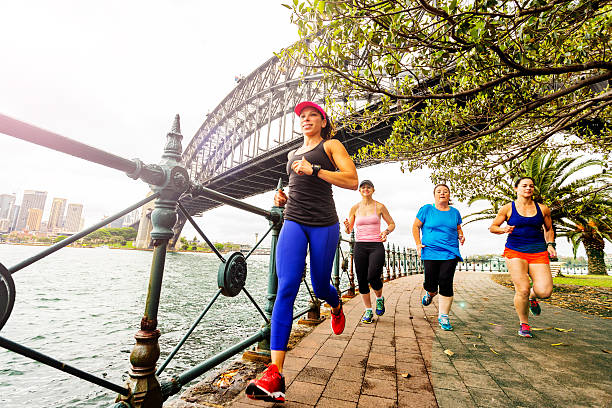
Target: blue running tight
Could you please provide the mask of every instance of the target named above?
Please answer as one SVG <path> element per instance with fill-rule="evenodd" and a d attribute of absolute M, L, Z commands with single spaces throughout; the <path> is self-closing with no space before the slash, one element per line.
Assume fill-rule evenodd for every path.
<path fill-rule="evenodd" d="M 325 301 L 331 306 L 336 308 L 339 304 L 339 299 L 336 290 L 330 282 L 332 267 L 339 235 L 339 223 L 329 226 L 308 226 L 289 220 L 285 220 L 279 236 L 276 252 L 276 264 L 278 280 L 278 289 L 271 321 L 271 350 L 286 351 L 293 318 L 293 307 L 300 285 L 305 264 L 308 246 L 310 245 L 310 270 L 312 287 L 316 297 Z"/>

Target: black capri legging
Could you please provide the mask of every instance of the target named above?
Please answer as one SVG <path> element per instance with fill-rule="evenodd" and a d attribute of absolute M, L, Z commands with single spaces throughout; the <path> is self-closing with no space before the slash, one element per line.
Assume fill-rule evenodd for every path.
<path fill-rule="evenodd" d="M 447 260 L 424 260 L 425 277 L 424 282 L 424 289 L 429 292 L 438 292 L 439 288 L 439 294 L 443 296 L 449 297 L 453 296 L 453 280 L 455 271 L 459 258 Z"/>
<path fill-rule="evenodd" d="M 379 290 L 383 288 L 382 276 L 383 268 L 385 261 L 385 250 L 382 242 L 357 242 L 354 245 L 354 254 L 353 256 L 355 269 L 357 276 L 360 294 L 369 294 L 369 284 L 375 290 Z"/>

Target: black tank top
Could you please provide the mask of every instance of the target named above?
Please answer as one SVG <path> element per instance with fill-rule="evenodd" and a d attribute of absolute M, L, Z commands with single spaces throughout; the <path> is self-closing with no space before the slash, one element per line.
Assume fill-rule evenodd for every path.
<path fill-rule="evenodd" d="M 295 151 L 290 153 L 286 169 L 289 176 L 289 189 L 288 200 L 284 212 L 284 219 L 311 226 L 329 226 L 339 222 L 333 197 L 331 184 L 319 178 L 308 175 L 299 175 L 292 170 L 291 166 L 294 161 L 299 160 L 303 157 L 311 163 L 320 165 L 322 169 L 332 171 L 337 170 L 324 150 L 324 139 L 312 150 L 295 155 Z"/>

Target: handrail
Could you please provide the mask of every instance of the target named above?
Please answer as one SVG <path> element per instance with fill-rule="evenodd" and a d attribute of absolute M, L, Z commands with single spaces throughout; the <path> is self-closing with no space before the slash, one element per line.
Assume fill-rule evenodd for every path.
<path fill-rule="evenodd" d="M 108 381 L 94 376 L 86 372 L 76 368 L 31 349 L 30 349 L 3 337 L 0 337 L 0 346 L 16 353 L 47 365 L 98 385 L 121 394 L 122 395 L 129 395 L 130 391 L 126 388 L 119 386 Z"/>
<path fill-rule="evenodd" d="M 22 140 L 76 157 L 122 171 L 129 174 L 133 174 L 138 171 L 140 166 L 139 162 L 133 160 L 129 160 L 121 157 L 90 146 L 83 143 L 57 134 L 4 115 L 0 113 L 0 133 L 2 133 Z M 159 168 L 145 167 L 141 170 L 143 179 L 152 183 L 159 182 L 163 177 L 163 171 Z"/>

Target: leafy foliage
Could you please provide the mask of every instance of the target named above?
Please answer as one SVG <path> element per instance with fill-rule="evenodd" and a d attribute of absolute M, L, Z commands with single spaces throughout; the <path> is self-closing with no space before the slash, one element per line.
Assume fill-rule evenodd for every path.
<path fill-rule="evenodd" d="M 367 147 L 357 155 L 360 161 L 402 161 L 405 169 L 410 170 L 426 166 L 434 171 L 434 181 L 447 180 L 461 198 L 473 195 L 481 189 L 482 183 L 495 184 L 504 177 L 504 163 L 517 164 L 535 150 L 545 148 L 556 151 L 582 150 L 601 153 L 606 163 L 612 146 L 612 91 L 609 85 L 612 78 L 612 5 L 610 1 L 582 0 L 528 0 L 509 2 L 498 0 L 459 1 L 436 0 L 436 7 L 425 0 L 294 0 L 289 7 L 303 41 L 284 51 L 282 57 L 300 60 L 305 72 L 322 71 L 331 90 L 328 102 L 351 130 L 364 132 L 383 121 L 392 124 L 392 133 L 384 145 Z"/>
<path fill-rule="evenodd" d="M 134 228 L 128 227 L 126 228 L 103 228 L 95 231 L 83 238 L 84 243 L 89 244 L 100 244 L 123 245 L 128 241 L 136 239 L 137 232 Z"/>

